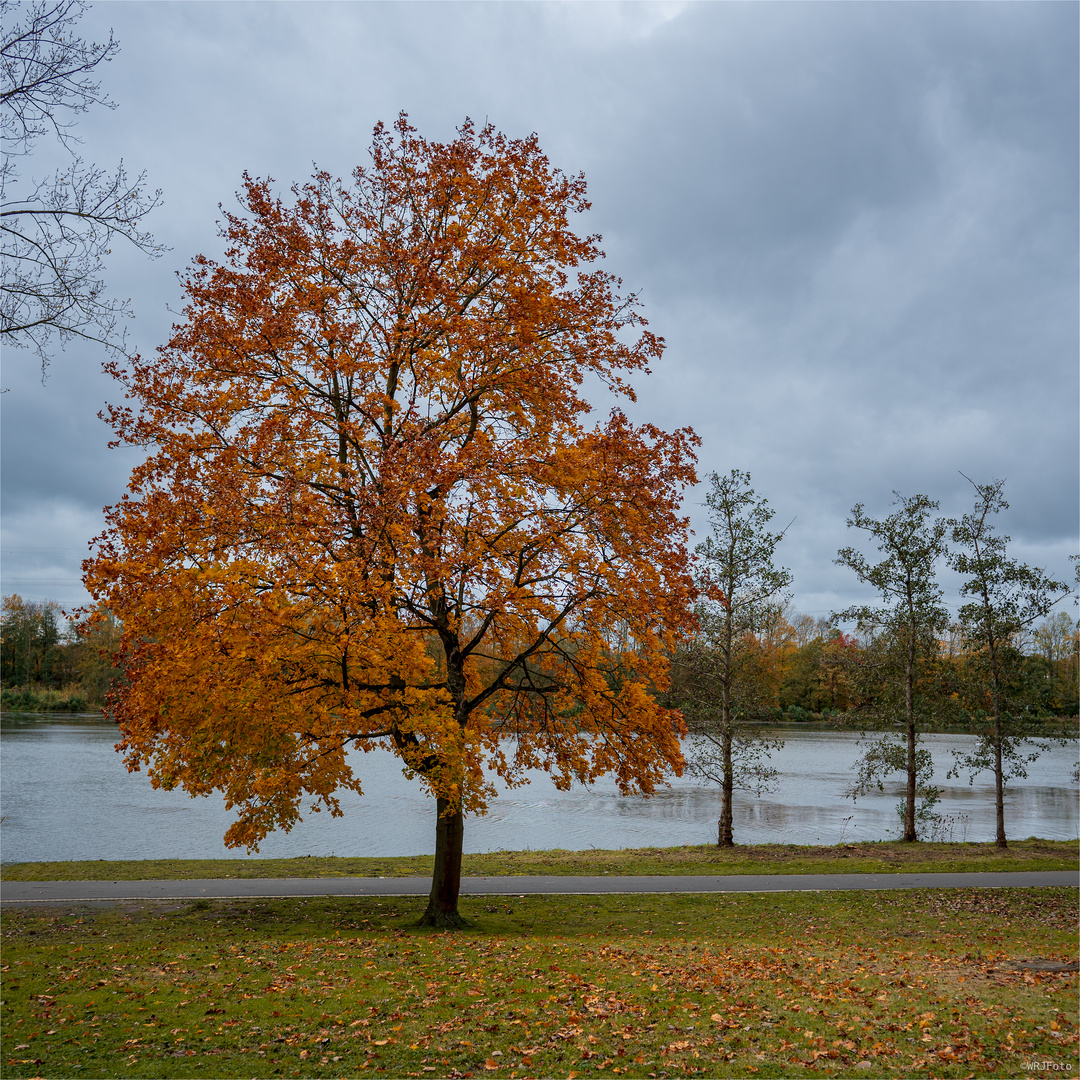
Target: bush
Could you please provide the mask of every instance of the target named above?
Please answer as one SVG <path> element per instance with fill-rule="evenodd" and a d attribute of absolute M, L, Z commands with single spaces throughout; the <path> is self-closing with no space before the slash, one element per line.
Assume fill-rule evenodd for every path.
<path fill-rule="evenodd" d="M 27 687 L 17 687 L 0 689 L 0 708 L 12 712 L 62 712 L 69 713 L 86 712 L 90 706 L 88 699 L 77 691 L 65 691 L 38 689 Z"/>

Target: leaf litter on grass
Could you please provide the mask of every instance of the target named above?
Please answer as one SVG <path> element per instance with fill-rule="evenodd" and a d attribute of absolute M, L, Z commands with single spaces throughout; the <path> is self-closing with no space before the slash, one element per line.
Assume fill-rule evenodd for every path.
<path fill-rule="evenodd" d="M 1010 967 L 1039 958 L 1061 965 L 1075 958 L 1076 899 L 1073 889 L 765 896 L 560 898 L 519 899 L 488 914 L 473 932 L 453 934 L 416 931 L 409 906 L 340 900 L 218 903 L 173 914 L 96 912 L 77 919 L 22 912 L 5 913 L 3 1062 L 5 1076 L 401 1076 L 415 1077 L 679 1076 L 924 1075 L 928 1076 L 1019 1075 L 1026 1061 L 1057 1060 L 1076 1069 L 1076 973 Z"/>

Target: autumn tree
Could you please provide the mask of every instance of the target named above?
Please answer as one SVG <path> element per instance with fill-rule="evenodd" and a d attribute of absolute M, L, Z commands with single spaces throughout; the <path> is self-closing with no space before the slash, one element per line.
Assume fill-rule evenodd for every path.
<path fill-rule="evenodd" d="M 387 746 L 436 801 L 435 865 L 426 923 L 455 926 L 465 815 L 482 813 L 494 792 L 492 775 L 517 785 L 533 767 L 549 770 L 559 788 L 612 772 L 621 791 L 649 793 L 681 764 L 679 715 L 658 705 L 650 689 L 667 684 L 667 657 L 689 622 L 692 599 L 680 491 L 694 480 L 694 433 L 636 426 L 618 409 L 594 423 L 580 389 L 585 378 L 633 401 L 628 376 L 662 357 L 662 341 L 646 330 L 636 298 L 600 267 L 599 237 L 575 234 L 569 218 L 588 209 L 585 181 L 552 168 L 534 136 L 516 140 L 466 121 L 452 142 L 428 142 L 401 116 L 393 129 L 376 127 L 367 163 L 346 183 L 319 172 L 289 200 L 274 196 L 270 181 L 245 177 L 240 212 L 225 217 L 223 262 L 200 256 L 187 276 L 184 318 L 156 357 L 111 365 L 134 404 L 109 409 L 120 441 L 153 447 L 86 565 L 87 587 L 121 622 L 126 681 L 111 700 L 129 769 L 147 767 L 153 784 L 201 795 L 218 788 L 238 814 L 225 843 L 253 848 L 273 828 L 290 829 L 306 803 L 339 814 L 338 790 L 362 791 L 362 751 Z"/>
<path fill-rule="evenodd" d="M 959 611 L 964 645 L 962 695 L 980 734 L 976 749 L 959 757 L 956 765 L 974 775 L 986 769 L 994 773 L 996 847 L 1007 848 L 1004 814 L 1004 792 L 1010 778 L 1026 776 L 1026 765 L 1040 753 L 1039 743 L 1021 744 L 1031 730 L 1021 702 L 1024 664 L 1021 636 L 1069 593 L 1068 583 L 1050 578 L 1043 570 L 1018 562 L 1008 555 L 1009 536 L 996 533 L 994 516 L 1009 508 L 1003 494 L 1004 480 L 980 485 L 968 478 L 975 490 L 974 510 L 950 524 L 954 549 L 950 557 L 950 566 L 964 578 L 960 596 L 969 598 Z"/>
<path fill-rule="evenodd" d="M 1071 659 L 1076 655 L 1080 626 L 1064 611 L 1059 611 L 1046 617 L 1032 632 L 1032 644 L 1035 651 L 1050 663 L 1057 663 Z"/>
<path fill-rule="evenodd" d="M 69 665 L 78 678 L 80 689 L 90 703 L 103 704 L 113 686 L 122 676 L 122 671 L 114 665 L 120 642 L 120 625 L 114 614 L 105 608 L 79 621 L 73 628 L 73 636 L 67 650 L 70 654 Z"/>
<path fill-rule="evenodd" d="M 827 640 L 831 636 L 832 628 L 830 620 L 824 617 L 815 618 L 810 614 L 792 612 L 788 620 L 792 628 L 795 648 L 802 648 L 816 640 Z"/>
<path fill-rule="evenodd" d="M 151 256 L 162 252 L 139 222 L 160 200 L 160 193 L 146 190 L 145 174 L 129 177 L 122 161 L 113 173 L 84 161 L 77 151 L 76 118 L 94 105 L 114 108 L 94 76 L 99 66 L 110 61 L 119 49 L 112 36 L 104 43 L 85 42 L 75 28 L 86 7 L 80 0 L 41 0 L 29 3 L 1 0 L 2 30 L 0 57 L 3 162 L 0 168 L 0 217 L 2 221 L 2 288 L 0 292 L 0 331 L 5 345 L 30 349 L 38 354 L 44 371 L 50 343 L 79 337 L 117 348 L 124 341 L 117 325 L 129 312 L 126 302 L 107 295 L 102 277 L 104 259 L 114 244 L 124 239 Z M 31 177 L 27 163 L 42 135 L 56 138 L 66 161 L 50 175 Z"/>
<path fill-rule="evenodd" d="M 927 813 L 938 795 L 931 783 L 933 768 L 929 751 L 918 746 L 919 732 L 940 702 L 929 668 L 940 658 L 940 637 L 949 622 L 935 568 L 946 552 L 947 521 L 932 516 L 940 505 L 923 494 L 907 497 L 894 492 L 896 511 L 880 521 L 867 516 L 861 503 L 854 506 L 847 526 L 863 531 L 885 557 L 875 563 L 851 546 L 840 549 L 836 562 L 853 570 L 861 581 L 873 587 L 885 603 L 881 605 L 857 605 L 837 614 L 837 621 L 854 623 L 868 641 L 849 670 L 865 707 L 863 714 L 889 729 L 863 752 L 853 792 L 856 796 L 880 785 L 882 776 L 900 770 L 906 778 L 903 812 L 903 840 L 917 841 L 917 799 L 921 789 Z"/>
<path fill-rule="evenodd" d="M 774 706 L 781 672 L 761 638 L 777 634 L 777 619 L 783 605 L 776 603 L 790 583 L 790 572 L 773 565 L 774 552 L 782 536 L 767 529 L 774 514 L 766 499 L 756 496 L 748 473 L 733 469 L 728 475 L 710 474 L 711 489 L 706 498 L 712 532 L 695 550 L 700 564 L 697 581 L 702 597 L 697 607 L 698 633 L 675 656 L 673 695 L 699 741 L 689 766 L 695 774 L 721 786 L 721 814 L 718 824 L 718 846 L 733 846 L 733 793 L 736 788 L 758 789 L 776 775 L 768 763 L 769 752 L 782 744 L 765 736 L 752 722 Z"/>
<path fill-rule="evenodd" d="M 808 718 L 813 714 L 848 710 L 854 703 L 849 672 L 860 651 L 854 638 L 838 631 L 829 618 L 795 614 L 791 620 L 792 634 L 791 643 L 784 656 L 783 675 L 778 697 L 779 705 L 792 717 Z"/>

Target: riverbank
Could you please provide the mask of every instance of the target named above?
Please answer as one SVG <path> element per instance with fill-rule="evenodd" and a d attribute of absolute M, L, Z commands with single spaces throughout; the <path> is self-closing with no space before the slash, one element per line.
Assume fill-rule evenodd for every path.
<path fill-rule="evenodd" d="M 0 689 L 0 715 L 6 718 L 24 715 L 31 715 L 37 718 L 81 716 L 93 715 L 104 720 L 104 707 L 102 703 L 92 701 L 89 696 L 77 690 L 62 690 L 24 687 L 6 688 Z"/>
<path fill-rule="evenodd" d="M 37 719 L 78 717 L 85 718 L 92 717 L 111 724 L 105 713 L 106 705 L 78 692 L 20 688 L 3 688 L 0 692 L 0 718 L 11 719 L 22 717 Z M 860 712 L 821 714 L 797 709 L 794 713 L 778 711 L 776 716 L 748 722 L 748 726 L 779 731 L 832 730 L 851 732 L 867 731 L 866 719 Z M 1030 718 L 1030 738 L 1077 738 L 1080 734 L 1080 717 L 1046 713 Z M 937 723 L 920 729 L 920 734 L 982 734 L 984 729 L 979 724 Z"/>
<path fill-rule="evenodd" d="M 4 912 L 4 997 L 0 1028 L 5 1076 L 168 1077 L 524 1077 L 609 1075 L 622 1077 L 1019 1076 L 1045 1061 L 1065 1075 L 1076 1075 L 1076 889 L 930 890 L 918 893 L 462 898 L 462 911 L 474 926 L 456 935 L 419 930 L 417 903 L 393 898 L 212 901 Z"/>
<path fill-rule="evenodd" d="M 1002 852 L 991 843 L 905 843 L 898 841 L 829 846 L 749 845 L 725 849 L 704 845 L 663 848 L 573 851 L 512 851 L 463 855 L 462 874 L 468 876 L 565 875 L 695 875 L 979 872 L 1029 870 L 1075 870 L 1079 845 L 1075 842 L 1032 839 L 1013 842 Z M 419 877 L 432 875 L 432 856 L 356 858 L 308 857 L 286 859 L 156 860 L 17 863 L 0 866 L 0 876 L 10 881 L 84 880 L 170 880 L 226 878 Z"/>

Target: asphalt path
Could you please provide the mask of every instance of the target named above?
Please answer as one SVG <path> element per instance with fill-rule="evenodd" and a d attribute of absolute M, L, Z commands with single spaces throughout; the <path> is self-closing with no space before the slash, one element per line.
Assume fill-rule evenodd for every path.
<path fill-rule="evenodd" d="M 689 876 L 515 876 L 462 878 L 461 895 L 584 895 L 644 893 L 720 893 L 867 890 L 1080 886 L 1080 871 L 1029 871 L 1015 872 Z M 196 879 L 185 880 L 0 882 L 0 904 L 24 905 L 151 900 L 242 899 L 329 896 L 399 897 L 428 895 L 431 878 L 389 878 L 336 877 L 332 878 Z"/>

